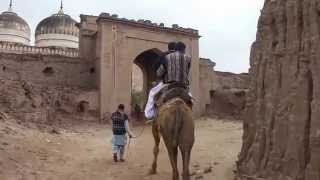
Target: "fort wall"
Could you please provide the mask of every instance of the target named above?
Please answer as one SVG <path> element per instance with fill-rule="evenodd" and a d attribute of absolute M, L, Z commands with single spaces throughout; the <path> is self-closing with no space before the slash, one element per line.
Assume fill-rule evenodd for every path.
<path fill-rule="evenodd" d="M 14 116 L 21 120 L 27 121 L 46 122 L 57 122 L 56 119 L 66 119 L 69 115 L 72 119 L 77 118 L 84 120 L 97 120 L 99 104 L 98 93 L 97 87 L 95 83 L 96 73 L 93 63 L 79 58 L 56 55 L 26 54 L 0 53 L 0 109 Z"/>
<path fill-rule="evenodd" d="M 226 72 L 220 72 L 214 70 L 215 63 L 208 59 L 200 58 L 200 91 L 201 89 L 200 98 L 201 105 L 205 110 L 205 114 L 211 116 L 224 118 L 243 119 L 243 113 L 245 110 L 246 100 L 247 96 L 246 96 L 249 86 L 249 76 L 245 73 L 241 74 L 237 74 Z"/>

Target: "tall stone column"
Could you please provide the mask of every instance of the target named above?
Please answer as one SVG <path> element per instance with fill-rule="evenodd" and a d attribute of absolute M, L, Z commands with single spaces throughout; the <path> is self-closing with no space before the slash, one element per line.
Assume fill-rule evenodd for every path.
<path fill-rule="evenodd" d="M 112 26 L 100 20 L 98 22 L 97 47 L 100 51 L 97 51 L 97 64 L 99 76 L 98 82 L 99 88 L 100 113 L 101 118 L 104 118 L 106 116 L 110 116 L 110 114 L 115 108 L 115 94 L 116 94 L 115 90 L 116 80 L 115 82 L 116 75 L 115 68 L 115 58 L 116 60 L 115 46 L 116 40 L 114 36 L 110 36 L 109 34 L 112 33 Z"/>
<path fill-rule="evenodd" d="M 320 1 L 316 0 L 266 0 L 259 19 L 256 40 L 252 46 L 250 61 L 251 65 L 250 72 L 251 81 L 244 125 L 243 144 L 237 165 L 239 173 L 244 180 L 249 176 L 264 178 L 270 180 L 320 180 L 320 174 L 320 61 Z"/>
<path fill-rule="evenodd" d="M 200 61 L 199 56 L 199 39 L 192 39 L 194 40 L 190 40 L 189 48 L 189 52 L 188 52 L 191 56 L 192 57 L 191 70 L 190 74 L 191 76 L 190 81 L 191 92 L 194 99 L 196 99 L 196 101 L 194 101 L 193 111 L 193 115 L 196 119 L 197 118 L 204 113 L 205 110 L 206 109 L 201 107 L 200 90 L 200 75 L 199 68 L 200 70 L 199 61 Z"/>

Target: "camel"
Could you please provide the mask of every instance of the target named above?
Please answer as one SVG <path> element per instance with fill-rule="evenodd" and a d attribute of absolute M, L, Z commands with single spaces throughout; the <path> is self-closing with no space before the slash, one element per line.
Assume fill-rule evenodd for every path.
<path fill-rule="evenodd" d="M 177 165 L 178 149 L 179 148 L 182 156 L 183 164 L 183 180 L 190 180 L 189 166 L 190 162 L 191 151 L 195 140 L 194 133 L 194 123 L 192 117 L 192 111 L 191 107 L 186 104 L 181 98 L 174 98 L 158 108 L 158 115 L 153 123 L 152 130 L 155 143 L 153 152 L 154 156 L 153 163 L 150 172 L 151 174 L 155 174 L 157 170 L 157 161 L 159 150 L 160 137 L 162 134 L 162 137 L 166 146 L 170 160 L 172 168 L 172 180 L 179 180 L 179 173 Z"/>

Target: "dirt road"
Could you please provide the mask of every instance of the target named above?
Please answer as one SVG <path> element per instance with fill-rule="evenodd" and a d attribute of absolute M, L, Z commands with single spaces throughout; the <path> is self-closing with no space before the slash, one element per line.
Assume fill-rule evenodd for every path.
<path fill-rule="evenodd" d="M 90 123 L 84 123 L 65 130 L 59 129 L 59 134 L 45 132 L 41 132 L 34 128 L 27 128 L 11 122 L 0 122 L 0 179 L 3 180 L 130 180 L 170 180 L 171 176 L 171 169 L 163 142 L 160 147 L 158 175 L 147 175 L 152 159 L 152 155 L 153 141 L 150 127 L 147 127 L 140 138 L 132 140 L 124 163 L 113 163 L 111 153 L 111 133 L 109 125 L 102 126 Z M 241 122 L 231 121 L 219 121 L 211 119 L 199 119 L 196 124 L 196 142 L 193 149 L 191 165 L 192 172 L 198 169 L 202 170 L 212 166 L 212 172 L 205 174 L 199 179 L 214 180 L 233 180 L 233 174 L 234 164 L 241 145 L 242 127 Z M 137 126 L 132 128 L 137 134 L 141 131 L 141 126 Z"/>

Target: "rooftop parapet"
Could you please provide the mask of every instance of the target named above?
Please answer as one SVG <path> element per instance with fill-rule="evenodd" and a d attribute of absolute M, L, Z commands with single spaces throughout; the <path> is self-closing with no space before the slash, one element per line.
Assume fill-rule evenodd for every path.
<path fill-rule="evenodd" d="M 78 49 L 66 48 L 61 48 L 45 47 L 41 47 L 29 46 L 15 43 L 5 42 L 1 42 L 0 40 L 0 53 L 6 53 L 25 54 L 32 54 L 51 55 L 58 55 L 68 57 L 77 57 L 79 56 Z"/>
<path fill-rule="evenodd" d="M 151 29 L 157 30 L 170 32 L 182 34 L 194 37 L 200 38 L 200 36 L 198 30 L 191 28 L 187 28 L 179 27 L 179 25 L 177 24 L 173 24 L 172 27 L 167 27 L 163 24 L 165 23 L 154 23 L 150 20 L 138 19 L 140 20 L 129 19 L 131 20 L 124 18 L 119 18 L 117 14 L 114 14 L 110 15 L 110 13 L 101 13 L 98 18 L 97 21 L 102 20 L 100 19 L 111 21 L 115 21 L 121 23 L 127 24 L 135 26 L 138 26 Z"/>

